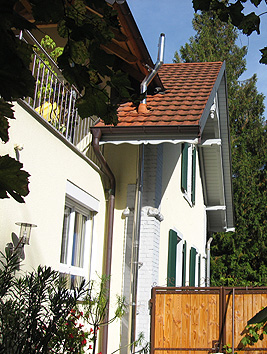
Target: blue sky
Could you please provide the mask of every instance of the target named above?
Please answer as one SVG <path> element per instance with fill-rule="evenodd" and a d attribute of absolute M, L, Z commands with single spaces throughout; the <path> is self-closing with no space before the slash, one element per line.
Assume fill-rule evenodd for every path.
<path fill-rule="evenodd" d="M 193 36 L 195 33 L 192 27 L 192 21 L 194 12 L 191 0 L 126 0 L 129 6 L 149 51 L 152 59 L 155 62 L 157 58 L 158 42 L 159 36 L 162 32 L 166 34 L 165 56 L 164 63 L 172 63 L 174 52 L 187 42 L 190 36 Z M 267 14 L 261 16 L 261 35 L 254 33 L 248 37 L 240 33 L 236 44 L 240 46 L 244 45 L 248 46 L 248 54 L 246 58 L 247 62 L 247 70 L 240 78 L 244 80 L 256 73 L 258 77 L 258 90 L 267 96 L 267 65 L 258 64 L 261 56 L 259 50 L 267 45 Z M 267 10 L 266 4 L 262 4 L 258 9 L 251 5 L 247 12 L 254 11 L 258 14 L 260 14 Z M 265 106 L 267 106 L 267 99 L 265 99 Z"/>

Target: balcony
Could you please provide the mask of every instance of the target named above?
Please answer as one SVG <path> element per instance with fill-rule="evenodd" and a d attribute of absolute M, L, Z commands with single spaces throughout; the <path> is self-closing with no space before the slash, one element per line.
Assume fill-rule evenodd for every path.
<path fill-rule="evenodd" d="M 91 138 L 90 127 L 95 124 L 96 117 L 91 117 L 83 119 L 79 116 L 76 106 L 76 100 L 81 96 L 75 86 L 69 84 L 64 78 L 58 66 L 29 31 L 26 31 L 19 37 L 38 48 L 34 53 L 31 68 L 32 74 L 36 81 L 34 93 L 33 97 L 28 97 L 23 100 L 30 109 L 49 125 L 50 130 L 58 132 L 57 136 L 59 137 L 90 159 L 94 164 L 98 165 L 98 161 L 94 154 L 91 144 Z M 42 53 L 41 57 L 38 53 Z M 45 57 L 45 60 L 41 59 Z"/>

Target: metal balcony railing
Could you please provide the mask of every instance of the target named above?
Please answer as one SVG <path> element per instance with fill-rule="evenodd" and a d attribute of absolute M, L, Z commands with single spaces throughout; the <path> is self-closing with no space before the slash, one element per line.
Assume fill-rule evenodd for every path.
<path fill-rule="evenodd" d="M 92 117 L 81 119 L 76 108 L 76 101 L 80 96 L 79 92 L 74 86 L 69 84 L 64 78 L 56 63 L 53 60 L 29 31 L 26 31 L 23 36 L 24 40 L 38 47 L 38 52 L 45 56 L 45 62 L 35 50 L 31 68 L 32 74 L 36 81 L 34 95 L 25 99 L 29 106 L 34 110 L 66 139 L 82 152 L 88 156 L 93 162 L 97 163 L 97 160 L 90 148 L 91 137 L 90 128 L 95 122 Z"/>

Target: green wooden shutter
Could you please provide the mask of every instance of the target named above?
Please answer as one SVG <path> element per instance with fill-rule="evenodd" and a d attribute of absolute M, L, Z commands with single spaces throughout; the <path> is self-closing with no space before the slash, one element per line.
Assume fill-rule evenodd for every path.
<path fill-rule="evenodd" d="M 196 173 L 196 148 L 193 149 L 192 158 L 192 177 L 191 198 L 192 204 L 195 204 L 195 195 Z"/>
<path fill-rule="evenodd" d="M 169 230 L 169 241 L 168 258 L 167 277 L 167 286 L 175 286 L 176 282 L 176 261 L 177 237 L 177 233 L 173 230 Z"/>
<path fill-rule="evenodd" d="M 183 263 L 182 268 L 183 266 L 182 271 L 182 286 L 185 286 L 186 278 L 186 257 L 187 249 L 187 245 L 186 241 L 184 241 L 183 248 Z"/>
<path fill-rule="evenodd" d="M 193 247 L 191 247 L 190 252 L 190 256 L 189 273 L 189 286 L 195 286 L 195 278 L 196 260 L 196 249 Z"/>
<path fill-rule="evenodd" d="M 187 189 L 187 184 L 188 166 L 188 147 L 189 147 L 188 143 L 184 143 L 182 146 L 182 167 L 181 176 L 182 174 L 181 181 L 181 187 L 183 191 L 186 191 Z"/>

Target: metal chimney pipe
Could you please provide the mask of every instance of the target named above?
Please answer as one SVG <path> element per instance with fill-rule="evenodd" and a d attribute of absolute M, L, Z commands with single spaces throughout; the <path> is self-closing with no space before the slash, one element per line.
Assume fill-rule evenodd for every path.
<path fill-rule="evenodd" d="M 149 74 L 145 77 L 140 86 L 141 88 L 141 94 L 146 93 L 147 89 L 148 86 L 156 75 L 162 65 L 164 61 L 164 57 L 165 39 L 165 34 L 161 33 L 158 46 L 159 47 L 157 61 L 154 68 Z M 141 112 L 145 113 L 146 111 L 146 96 L 140 103 L 138 111 Z"/>

